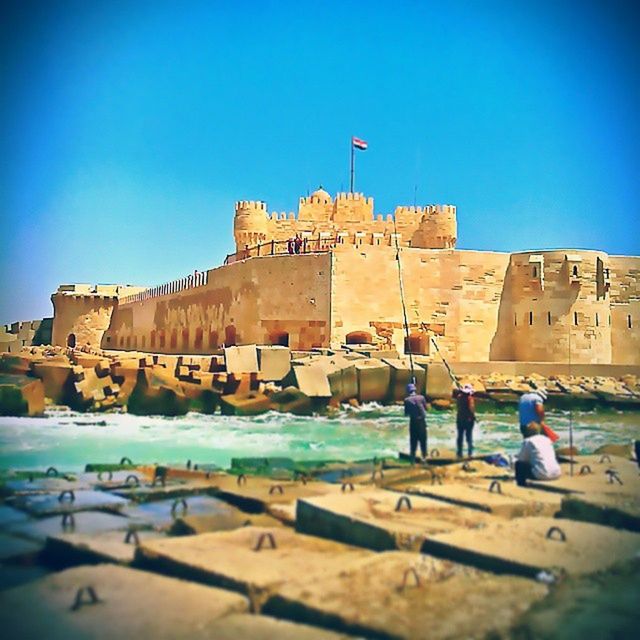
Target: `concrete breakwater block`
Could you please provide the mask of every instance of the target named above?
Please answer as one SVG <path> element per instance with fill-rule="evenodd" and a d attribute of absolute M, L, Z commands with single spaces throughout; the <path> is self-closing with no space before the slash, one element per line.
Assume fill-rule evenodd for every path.
<path fill-rule="evenodd" d="M 29 519 L 29 516 L 24 512 L 4 504 L 0 504 L 0 530 L 13 525 L 25 522 Z"/>
<path fill-rule="evenodd" d="M 427 638 L 434 640 L 449 638 L 482 638 L 493 635 L 502 637 L 509 628 L 532 604 L 546 595 L 547 587 L 519 577 L 497 576 L 449 562 L 405 552 L 382 552 L 351 564 L 338 574 L 323 577 L 308 584 L 288 582 L 277 588 L 264 607 L 263 611 L 283 618 L 294 617 L 299 620 L 366 637 L 385 638 Z"/>
<path fill-rule="evenodd" d="M 74 640 L 78 638 L 214 638 L 217 619 L 229 614 L 246 612 L 248 608 L 246 599 L 236 594 L 115 565 L 100 565 L 79 567 L 52 574 L 33 583 L 3 592 L 0 610 L 0 626 L 12 637 L 31 639 L 41 638 Z"/>
<path fill-rule="evenodd" d="M 501 481 L 500 480 L 500 487 L 501 494 L 506 497 L 518 499 L 526 503 L 527 507 L 526 515 L 545 516 L 552 517 L 557 515 L 560 511 L 563 498 L 562 494 L 521 487 L 511 480 Z M 487 480 L 477 480 L 468 486 L 484 491 L 488 491 L 491 481 Z"/>
<path fill-rule="evenodd" d="M 378 359 L 372 358 L 357 360 L 353 362 L 357 377 L 358 400 L 362 403 L 367 402 L 383 402 L 387 397 L 391 379 L 391 372 L 390 367 Z"/>
<path fill-rule="evenodd" d="M 508 518 L 536 515 L 539 511 L 535 503 L 530 503 L 518 497 L 504 494 L 502 490 L 503 483 L 499 481 L 494 481 L 484 486 L 460 484 L 433 484 L 429 482 L 407 484 L 401 488 L 405 493 L 425 496 L 450 503 Z"/>
<path fill-rule="evenodd" d="M 450 376 L 444 364 L 440 363 L 428 363 L 423 365 L 426 369 L 425 395 L 430 399 L 451 399 L 453 384 Z"/>
<path fill-rule="evenodd" d="M 226 369 L 228 373 L 238 374 L 249 373 L 256 373 L 259 371 L 258 358 L 258 353 L 255 345 L 245 345 L 243 346 L 233 346 L 224 348 L 224 354 Z"/>
<path fill-rule="evenodd" d="M 640 491 L 640 478 L 637 465 L 629 461 L 618 461 L 614 464 L 595 464 L 583 463 L 576 458 L 575 465 L 561 464 L 562 476 L 556 480 L 551 481 L 527 480 L 527 486 L 537 489 L 568 494 L 569 493 L 587 494 L 598 493 L 616 493 L 630 495 L 638 495 Z M 573 465 L 573 475 L 569 474 Z"/>
<path fill-rule="evenodd" d="M 562 506 L 561 515 L 566 518 L 605 525 L 621 529 L 626 529 L 631 531 L 640 532 L 640 495 L 596 493 L 597 494 L 571 494 L 562 498 Z"/>
<path fill-rule="evenodd" d="M 256 391 L 252 391 L 244 394 L 233 394 L 221 396 L 220 401 L 222 415 L 231 415 L 248 416 L 261 414 L 271 409 L 271 401 L 269 397 L 262 393 Z"/>
<path fill-rule="evenodd" d="M 219 476 L 215 481 L 217 489 L 216 496 L 249 513 L 259 513 L 267 510 L 267 506 L 273 503 L 293 503 L 300 498 L 319 496 L 338 491 L 338 487 L 321 482 L 305 482 L 279 481 L 266 478 L 240 475 L 236 476 Z"/>
<path fill-rule="evenodd" d="M 129 502 L 124 498 L 100 491 L 66 489 L 55 494 L 36 494 L 17 497 L 13 503 L 16 507 L 36 516 L 43 516 L 76 512 L 81 511 L 99 511 L 120 512 Z"/>
<path fill-rule="evenodd" d="M 133 500 L 137 502 L 143 502 L 173 498 L 184 497 L 191 495 L 200 494 L 212 495 L 216 493 L 216 482 L 212 480 L 196 478 L 187 480 L 170 479 L 166 481 L 164 485 L 158 480 L 154 485 L 153 482 L 139 485 L 127 483 L 128 488 L 119 488 L 111 491 L 112 494 Z"/>
<path fill-rule="evenodd" d="M 600 525 L 553 518 L 534 517 L 495 521 L 476 531 L 461 530 L 431 536 L 424 544 L 424 551 L 432 555 L 468 564 L 485 569 L 534 577 L 540 572 L 560 569 L 572 574 L 585 574 L 605 569 L 617 562 L 635 557 L 640 549 L 640 534 L 623 531 L 619 531 Z"/>
<path fill-rule="evenodd" d="M 242 614 L 235 614 L 218 619 L 214 627 L 215 635 L 211 636 L 217 640 L 340 640 L 349 640 L 348 636 L 321 629 L 304 624 L 300 624 L 262 615 Z"/>
<path fill-rule="evenodd" d="M 310 398 L 314 398 L 328 400 L 332 397 L 332 392 L 327 373 L 324 368 L 317 364 L 306 364 L 307 360 L 303 360 L 304 364 L 294 365 L 285 380 L 286 383 L 295 386 Z"/>
<path fill-rule="evenodd" d="M 401 401 L 407 396 L 406 387 L 415 377 L 415 383 L 419 394 L 424 393 L 426 376 L 426 370 L 415 361 L 412 371 L 410 360 L 407 358 L 402 359 L 398 358 L 385 358 L 381 361 L 389 366 L 390 370 L 390 384 L 387 396 L 387 400 L 394 401 Z"/>
<path fill-rule="evenodd" d="M 13 562 L 33 562 L 43 549 L 43 544 L 28 540 L 22 539 L 17 537 L 0 533 L 0 563 Z"/>
<path fill-rule="evenodd" d="M 157 538 L 163 534 L 154 531 L 130 530 L 128 531 L 110 531 L 90 534 L 72 533 L 49 536 L 46 541 L 44 548 L 45 561 L 57 567 L 65 567 L 83 564 L 95 564 L 109 562 L 125 565 L 129 565 L 133 562 L 136 546 L 144 541 Z"/>
<path fill-rule="evenodd" d="M 154 540 L 141 544 L 136 551 L 136 562 L 138 566 L 171 575 L 229 589 L 250 595 L 254 610 L 258 611 L 270 593 L 283 582 L 298 581 L 310 584 L 321 577 L 338 573 L 352 561 L 361 558 L 369 552 L 334 542 L 299 534 L 287 528 L 274 529 L 250 526 L 227 532 L 208 533 L 192 536 Z"/>
<path fill-rule="evenodd" d="M 232 518 L 237 515 L 238 511 L 222 500 L 213 497 L 196 495 L 167 500 L 151 501 L 126 508 L 122 513 L 134 524 L 152 528 L 156 530 L 166 530 L 170 528 L 178 517 L 201 515 L 216 516 L 220 518 Z"/>
<path fill-rule="evenodd" d="M 139 484 L 145 481 L 145 474 L 138 471 L 130 471 L 126 470 L 114 471 L 108 470 L 102 471 L 82 473 L 77 476 L 77 482 L 89 485 L 92 488 L 104 491 L 125 488 L 130 488 L 132 484 Z"/>
<path fill-rule="evenodd" d="M 9 526 L 5 529 L 5 533 L 18 536 L 37 541 L 44 542 L 47 537 L 69 533 L 83 533 L 90 534 L 112 530 L 127 530 L 130 524 L 127 518 L 107 513 L 87 511 L 88 512 L 68 513 L 62 515 L 30 520 Z"/>
<path fill-rule="evenodd" d="M 425 497 L 401 495 L 395 492 L 382 490 L 346 491 L 315 498 L 297 500 L 296 530 L 302 532 L 380 551 L 399 549 L 420 551 L 426 539 L 434 534 L 453 531 L 459 528 L 475 530 L 491 522 L 493 517 L 488 514 Z"/>
<path fill-rule="evenodd" d="M 57 404 L 62 404 L 67 400 L 70 392 L 73 388 L 73 383 L 72 379 L 73 369 L 72 365 L 65 361 L 45 361 L 33 363 L 32 368 L 34 376 L 42 380 L 44 387 L 45 396 Z"/>
<path fill-rule="evenodd" d="M 62 491 L 69 490 L 78 491 L 91 489 L 91 484 L 87 482 L 82 482 L 74 480 L 68 480 L 63 477 L 32 477 L 9 479 L 1 485 L 1 490 L 4 495 L 11 496 L 23 496 L 35 494 L 58 493 Z"/>
<path fill-rule="evenodd" d="M 167 532 L 171 535 L 180 536 L 223 531 L 229 531 L 251 525 L 263 527 L 281 527 L 283 522 L 265 513 L 255 514 L 248 514 L 231 507 L 232 512 L 203 515 L 181 515 L 176 518 Z"/>
<path fill-rule="evenodd" d="M 43 384 L 40 380 L 20 375 L 0 374 L 0 416 L 32 416 L 44 414 L 45 405 L 45 393 Z"/>
<path fill-rule="evenodd" d="M 291 367 L 291 354 L 288 347 L 274 345 L 274 346 L 257 346 L 258 370 L 259 378 L 264 381 L 271 381 L 278 382 L 285 378 Z"/>
<path fill-rule="evenodd" d="M 295 415 L 310 415 L 313 410 L 313 400 L 297 388 L 293 386 L 289 386 L 279 391 L 273 393 L 269 396 L 270 408 L 283 413 L 291 413 Z"/>

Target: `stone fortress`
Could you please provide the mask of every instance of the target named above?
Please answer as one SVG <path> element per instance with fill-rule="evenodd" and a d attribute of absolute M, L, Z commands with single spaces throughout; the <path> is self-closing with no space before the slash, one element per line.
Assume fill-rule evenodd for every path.
<path fill-rule="evenodd" d="M 225 346 L 247 344 L 282 344 L 296 350 L 338 347 L 342 344 L 366 343 L 381 349 L 408 350 L 439 361 L 429 337 L 434 336 L 443 355 L 453 363 L 521 362 L 637 366 L 640 362 L 640 257 L 614 256 L 595 250 L 561 249 L 506 253 L 457 249 L 457 223 L 455 206 L 397 207 L 392 215 L 375 215 L 373 199 L 358 193 L 340 193 L 335 199 L 321 188 L 300 200 L 298 214 L 269 213 L 265 202 L 243 201 L 236 203 L 234 222 L 236 252 L 226 258 L 224 265 L 151 288 L 62 285 L 52 297 L 54 307 L 53 344 L 181 354 L 209 354 Z M 405 339 L 395 246 L 399 246 L 410 335 Z M 300 255 L 289 255 L 287 241 L 298 233 L 303 242 Z"/>

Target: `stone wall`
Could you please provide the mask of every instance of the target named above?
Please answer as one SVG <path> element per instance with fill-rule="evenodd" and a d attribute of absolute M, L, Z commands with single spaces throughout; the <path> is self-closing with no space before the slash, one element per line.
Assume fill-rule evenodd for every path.
<path fill-rule="evenodd" d="M 203 285 L 188 287 L 176 292 L 144 298 L 138 301 L 125 302 L 117 307 L 102 343 L 103 348 L 137 349 L 163 353 L 210 353 L 223 345 L 244 344 L 286 344 L 295 349 L 310 349 L 328 344 L 330 254 L 291 256 L 272 256 L 238 262 L 208 271 Z"/>
<path fill-rule="evenodd" d="M 497 330 L 499 304 L 509 255 L 488 252 L 414 249 L 405 248 L 401 250 L 401 257 L 407 314 L 412 334 L 420 331 L 420 323 L 425 323 L 436 334 L 439 347 L 445 357 L 453 361 L 483 361 L 489 359 L 491 342 Z M 398 270 L 394 247 L 359 247 L 346 246 L 335 250 L 332 272 L 332 336 L 335 343 L 344 342 L 350 332 L 369 331 L 380 340 L 387 336 L 402 350 L 404 343 L 402 307 L 399 289 Z M 438 359 L 427 344 L 424 353 Z"/>
<path fill-rule="evenodd" d="M 609 256 L 610 272 L 611 322 L 612 332 L 612 360 L 617 363 L 623 364 L 638 364 L 640 360 L 640 257 L 618 256 Z"/>

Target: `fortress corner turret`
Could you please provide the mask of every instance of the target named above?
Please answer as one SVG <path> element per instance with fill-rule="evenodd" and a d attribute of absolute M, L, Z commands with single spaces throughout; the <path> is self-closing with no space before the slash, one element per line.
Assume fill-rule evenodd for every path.
<path fill-rule="evenodd" d="M 430 205 L 425 207 L 421 220 L 411 239 L 411 247 L 430 249 L 450 249 L 456 247 L 457 239 L 457 226 L 456 207 L 452 205 Z"/>
<path fill-rule="evenodd" d="M 235 204 L 234 227 L 234 235 L 237 252 L 248 246 L 253 246 L 266 241 L 268 233 L 268 228 L 267 207 L 266 203 L 259 201 L 240 201 Z"/>

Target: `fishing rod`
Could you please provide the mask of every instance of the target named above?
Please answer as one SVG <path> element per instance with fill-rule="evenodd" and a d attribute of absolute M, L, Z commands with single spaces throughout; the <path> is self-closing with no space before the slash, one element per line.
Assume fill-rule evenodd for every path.
<path fill-rule="evenodd" d="M 409 338 L 409 328 L 405 300 L 400 253 L 400 249 L 398 241 L 398 237 L 395 213 L 393 219 L 396 254 L 396 258 L 398 270 L 399 286 L 403 315 L 406 347 L 408 347 L 411 372 L 411 378 L 414 385 L 416 381 L 413 355 Z"/>

